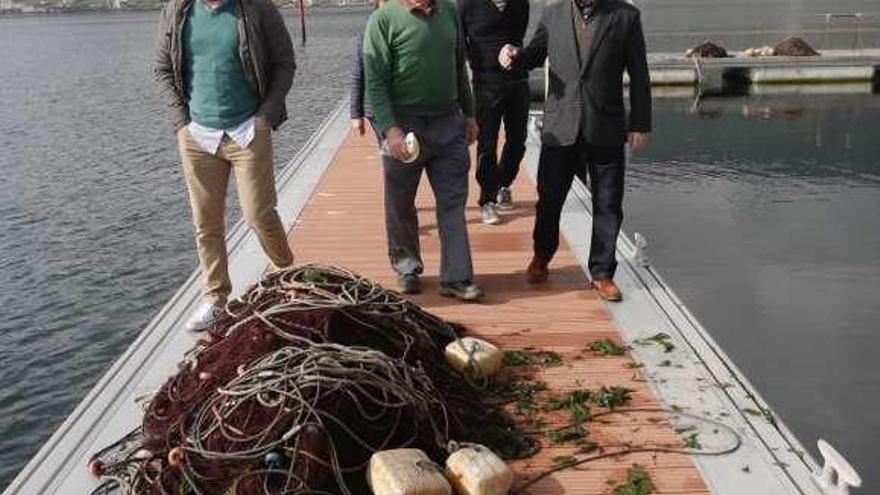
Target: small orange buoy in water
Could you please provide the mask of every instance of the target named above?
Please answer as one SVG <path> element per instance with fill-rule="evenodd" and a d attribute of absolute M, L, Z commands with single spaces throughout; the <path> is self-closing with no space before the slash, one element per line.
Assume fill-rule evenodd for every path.
<path fill-rule="evenodd" d="M 182 447 L 175 447 L 169 451 L 168 456 L 168 461 L 171 467 L 178 468 L 183 462 L 185 457 L 185 453 Z"/>
<path fill-rule="evenodd" d="M 105 467 L 103 462 L 97 459 L 91 461 L 88 465 L 88 469 L 91 475 L 99 479 L 104 473 L 104 467 Z"/>

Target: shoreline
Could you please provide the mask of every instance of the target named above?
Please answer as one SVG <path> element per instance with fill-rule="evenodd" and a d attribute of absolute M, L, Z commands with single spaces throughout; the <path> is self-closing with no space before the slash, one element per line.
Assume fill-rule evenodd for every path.
<path fill-rule="evenodd" d="M 0 18 L 29 17 L 93 14 L 105 14 L 112 15 L 138 13 L 161 12 L 161 6 L 156 7 L 142 8 L 122 8 L 118 9 L 98 8 L 71 8 L 51 7 L 44 10 L 25 11 L 20 9 L 0 10 Z M 370 9 L 369 5 L 347 5 L 328 4 L 324 5 L 313 5 L 307 7 L 307 11 L 312 11 L 322 13 L 328 12 L 349 11 L 356 12 Z M 296 7 L 292 5 L 285 5 L 278 8 L 282 11 L 295 11 Z"/>

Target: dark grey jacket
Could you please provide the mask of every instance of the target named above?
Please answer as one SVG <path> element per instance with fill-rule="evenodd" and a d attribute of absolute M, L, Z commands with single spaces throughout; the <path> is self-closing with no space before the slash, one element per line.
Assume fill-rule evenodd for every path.
<path fill-rule="evenodd" d="M 354 64 L 352 68 L 350 83 L 350 117 L 353 119 L 357 118 L 372 117 L 372 112 L 370 104 L 366 97 L 366 86 L 363 47 L 364 33 L 361 33 L 356 39 Z"/>
<path fill-rule="evenodd" d="M 229 0 L 237 3 L 239 55 L 246 78 L 258 94 L 260 102 L 257 115 L 264 117 L 273 128 L 277 127 L 287 119 L 285 100 L 292 84 L 296 66 L 291 39 L 280 13 L 270 0 Z M 175 130 L 189 123 L 189 114 L 184 77 L 182 37 L 184 23 L 188 11 L 194 0 L 168 0 L 161 13 L 159 34 L 153 66 L 154 79 L 160 84 L 162 94 L 168 105 Z"/>
<path fill-rule="evenodd" d="M 549 55 L 549 91 L 545 104 L 542 135 L 543 144 L 549 146 L 568 146 L 576 143 L 579 130 L 588 144 L 608 146 L 625 143 L 627 131 L 647 133 L 651 131 L 651 91 L 644 37 L 638 9 L 620 0 L 599 0 L 595 12 L 596 31 L 589 50 L 580 63 L 572 14 L 572 0 L 560 0 L 547 7 L 531 41 L 515 61 L 515 68 L 523 67 L 530 70 L 542 65 Z M 630 112 L 627 120 L 623 95 L 623 73 L 625 69 L 630 75 Z"/>

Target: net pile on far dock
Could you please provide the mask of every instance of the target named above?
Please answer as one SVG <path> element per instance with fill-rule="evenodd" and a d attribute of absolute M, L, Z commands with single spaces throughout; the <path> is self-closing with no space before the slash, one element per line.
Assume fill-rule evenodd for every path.
<path fill-rule="evenodd" d="M 695 58 L 726 58 L 730 56 L 725 48 L 711 41 L 708 40 L 686 51 L 684 56 Z"/>
<path fill-rule="evenodd" d="M 781 56 L 790 57 L 813 57 L 822 55 L 801 38 L 795 37 L 787 37 L 779 42 L 775 47 L 768 46 L 748 48 L 742 52 L 742 56 L 749 58 Z M 707 40 L 702 43 L 694 47 L 689 49 L 684 53 L 685 57 L 694 58 L 729 58 L 734 57 L 726 48 L 710 40 Z"/>
<path fill-rule="evenodd" d="M 95 494 L 369 494 L 365 473 L 375 452 L 406 447 L 423 451 L 435 463 L 443 463 L 450 451 L 450 443 L 471 442 L 488 429 L 505 433 L 497 436 L 509 447 L 512 438 L 521 443 L 520 456 L 537 451 L 536 443 L 516 433 L 512 421 L 497 402 L 491 404 L 479 384 L 452 368 L 444 358 L 444 349 L 458 338 L 461 329 L 429 314 L 397 294 L 355 274 L 339 268 L 308 265 L 272 274 L 227 307 L 228 318 L 186 355 L 177 374 L 169 379 L 146 405 L 142 427 L 93 457 L 89 469 L 103 481 Z"/>

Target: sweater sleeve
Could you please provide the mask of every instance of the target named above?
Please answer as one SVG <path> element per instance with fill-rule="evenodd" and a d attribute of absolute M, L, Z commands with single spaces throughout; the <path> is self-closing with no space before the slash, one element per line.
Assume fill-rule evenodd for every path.
<path fill-rule="evenodd" d="M 539 23 L 527 47 L 521 50 L 519 56 L 514 59 L 513 70 L 532 70 L 544 64 L 547 57 L 548 43 L 548 31 L 546 26 L 547 20 L 547 14 L 545 13 Z"/>
<path fill-rule="evenodd" d="M 365 78 L 363 48 L 364 40 L 364 36 L 362 32 L 356 39 L 355 50 L 356 54 L 352 69 L 350 85 L 350 117 L 353 119 L 365 117 L 365 108 L 364 104 L 365 96 Z"/>
<path fill-rule="evenodd" d="M 525 38 L 528 27 L 530 15 L 530 2 L 526 0 L 524 2 L 524 15 L 517 18 L 518 23 L 517 30 L 517 39 L 521 40 Z"/>
<path fill-rule="evenodd" d="M 456 52 L 458 72 L 458 79 L 457 83 L 458 87 L 458 102 L 464 115 L 469 118 L 475 116 L 473 95 L 466 65 L 465 40 L 463 27 L 461 22 L 456 14 L 455 18 L 457 25 L 458 36 L 457 37 Z"/>
<path fill-rule="evenodd" d="M 368 23 L 364 38 L 363 52 L 366 86 L 366 95 L 372 106 L 374 117 L 380 129 L 384 132 L 397 125 L 393 112 L 390 96 L 392 67 L 393 60 L 389 41 L 387 24 L 380 9 L 372 14 Z"/>

